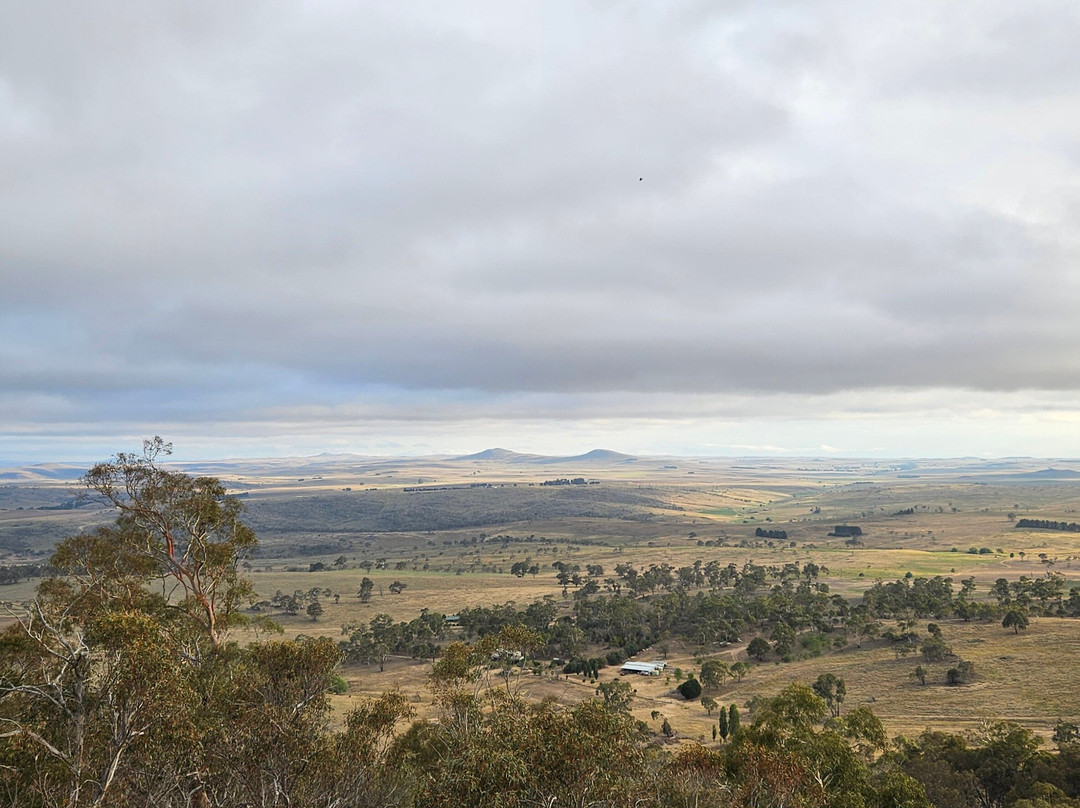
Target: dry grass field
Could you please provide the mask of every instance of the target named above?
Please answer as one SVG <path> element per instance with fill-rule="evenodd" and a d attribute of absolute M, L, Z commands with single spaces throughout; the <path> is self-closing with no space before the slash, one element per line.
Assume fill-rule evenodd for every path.
<path fill-rule="evenodd" d="M 1029 630 L 1016 635 L 998 625 L 942 621 L 943 636 L 956 655 L 975 664 L 976 681 L 962 686 L 946 685 L 945 670 L 956 662 L 925 663 L 916 655 L 899 658 L 884 643 L 869 643 L 793 662 L 756 664 L 740 684 L 730 680 L 718 690 L 706 692 L 722 704 L 737 703 L 745 719 L 754 696 L 773 696 L 791 682 L 809 683 L 825 672 L 842 677 L 848 686 L 844 710 L 866 704 L 881 718 L 890 736 L 915 736 L 926 728 L 964 734 L 977 729 L 984 721 L 1001 720 L 1015 721 L 1048 739 L 1057 720 L 1080 717 L 1075 661 L 1080 657 L 1080 619 L 1041 618 L 1033 621 Z M 665 717 L 683 739 L 710 740 L 715 714 L 710 717 L 698 701 L 686 702 L 676 691 L 675 668 L 694 674 L 701 668 L 694 655 L 672 644 L 669 650 L 667 675 L 655 677 L 636 676 L 622 677 L 635 688 L 633 714 L 657 730 Z M 351 686 L 348 695 L 335 698 L 335 706 L 345 709 L 354 699 L 374 696 L 396 687 L 412 697 L 419 718 L 435 715 L 427 684 L 431 663 L 392 657 L 382 673 L 376 666 L 346 666 L 344 673 Z M 565 704 L 596 696 L 596 686 L 579 675 L 563 675 L 547 668 L 540 677 L 527 672 L 514 676 L 513 686 L 533 698 L 553 698 Z M 712 656 L 727 661 L 749 661 L 742 647 Z M 910 677 L 920 663 L 929 670 L 925 686 Z M 601 670 L 599 682 L 620 678 L 617 667 Z M 491 674 L 494 685 L 503 685 L 496 671 Z M 660 658 L 646 650 L 639 659 Z"/>

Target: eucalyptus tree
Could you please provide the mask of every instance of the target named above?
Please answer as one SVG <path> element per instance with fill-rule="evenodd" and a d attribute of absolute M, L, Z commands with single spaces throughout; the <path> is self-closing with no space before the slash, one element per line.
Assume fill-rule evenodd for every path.
<path fill-rule="evenodd" d="M 142 454 L 120 453 L 111 461 L 94 465 L 82 480 L 95 496 L 112 505 L 118 513 L 114 528 L 106 535 L 118 565 L 94 566 L 94 555 L 78 555 L 82 544 L 76 537 L 60 545 L 57 558 L 71 571 L 78 568 L 93 580 L 136 577 L 154 586 L 169 608 L 180 612 L 196 625 L 213 650 L 219 649 L 229 628 L 243 620 L 238 608 L 254 600 L 250 583 L 240 576 L 238 566 L 258 545 L 254 533 L 241 519 L 243 507 L 239 499 L 227 496 L 225 488 L 217 478 L 191 476 L 164 468 L 158 460 L 171 453 L 172 446 L 158 437 L 143 442 Z"/>

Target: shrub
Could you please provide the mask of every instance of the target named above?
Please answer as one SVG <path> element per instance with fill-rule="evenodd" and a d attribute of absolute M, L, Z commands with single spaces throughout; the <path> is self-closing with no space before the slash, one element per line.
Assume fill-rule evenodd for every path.
<path fill-rule="evenodd" d="M 943 660 L 952 653 L 950 648 L 939 636 L 932 636 L 924 641 L 920 650 L 925 660 L 929 662 L 937 662 Z"/>
<path fill-rule="evenodd" d="M 799 641 L 801 646 L 813 657 L 818 657 L 828 645 L 828 639 L 824 634 L 818 633 L 813 633 L 802 636 Z"/>
<path fill-rule="evenodd" d="M 677 689 L 684 699 L 689 700 L 695 700 L 701 695 L 702 691 L 701 685 L 695 678 L 691 677 L 681 684 Z"/>
<path fill-rule="evenodd" d="M 334 675 L 331 680 L 330 684 L 327 689 L 330 693 L 337 695 L 342 695 L 348 692 L 348 682 L 341 675 Z"/>
<path fill-rule="evenodd" d="M 606 660 L 609 665 L 619 665 L 627 659 L 626 653 L 620 648 L 608 652 L 606 655 Z"/>
<path fill-rule="evenodd" d="M 960 661 L 956 667 L 948 669 L 946 676 L 947 683 L 954 686 L 966 684 L 970 682 L 974 677 L 974 664 L 968 661 Z"/>

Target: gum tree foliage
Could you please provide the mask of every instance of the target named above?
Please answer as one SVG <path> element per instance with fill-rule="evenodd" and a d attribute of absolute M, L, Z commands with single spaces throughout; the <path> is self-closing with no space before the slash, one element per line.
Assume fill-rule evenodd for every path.
<path fill-rule="evenodd" d="M 812 690 L 825 701 L 832 717 L 840 717 L 841 707 L 846 695 L 846 684 L 843 678 L 830 673 L 820 674 L 812 685 Z"/>
<path fill-rule="evenodd" d="M 759 661 L 764 660 L 771 650 L 767 640 L 761 637 L 754 637 L 750 642 L 747 648 L 747 653 Z"/>
<path fill-rule="evenodd" d="M 112 546 L 131 574 L 155 583 L 169 606 L 180 610 L 200 626 L 213 649 L 220 647 L 223 633 L 238 619 L 237 608 L 253 599 L 250 584 L 238 574 L 238 563 L 256 547 L 256 536 L 241 520 L 242 505 L 238 499 L 225 496 L 225 488 L 216 478 L 190 476 L 163 468 L 157 460 L 171 453 L 171 445 L 158 437 L 144 442 L 142 454 L 120 453 L 112 461 L 95 465 L 84 477 L 85 486 L 118 510 L 115 527 L 95 535 L 99 543 Z M 56 565 L 67 570 L 77 565 L 90 572 L 84 563 L 87 554 L 104 550 L 73 538 L 61 545 Z"/>
<path fill-rule="evenodd" d="M 369 602 L 374 588 L 374 584 L 371 579 L 366 576 L 362 578 L 357 594 L 357 596 L 362 603 L 365 603 Z"/>
<path fill-rule="evenodd" d="M 731 673 L 731 669 L 729 665 L 721 660 L 709 659 L 702 663 L 700 671 L 700 680 L 702 685 L 706 688 L 715 690 L 722 686 L 725 680 Z"/>
<path fill-rule="evenodd" d="M 1030 624 L 1027 616 L 1022 610 L 1015 608 L 1011 608 L 1006 613 L 1002 621 L 1003 628 L 1013 628 L 1015 634 L 1022 630 L 1026 630 Z"/>
<path fill-rule="evenodd" d="M 1009 722 L 996 721 L 985 724 L 966 738 L 927 730 L 914 740 L 903 740 L 895 757 L 900 769 L 919 780 L 937 805 L 949 806 L 974 805 L 980 808 L 1003 808 L 1010 805 L 1029 806 L 1073 805 L 1080 788 L 1080 759 L 1068 746 L 1054 756 L 1038 751 L 1042 740 L 1030 730 Z"/>
<path fill-rule="evenodd" d="M 700 700 L 703 708 L 707 711 L 707 715 L 711 717 L 713 711 L 717 709 L 718 703 L 712 696 L 702 696 Z"/>
<path fill-rule="evenodd" d="M 601 696 L 606 706 L 610 709 L 629 713 L 633 699 L 634 690 L 628 683 L 617 680 L 599 683 L 596 693 Z"/>
<path fill-rule="evenodd" d="M 761 806 L 812 805 L 839 808 L 863 808 L 867 806 L 903 805 L 909 808 L 930 808 L 924 790 L 908 775 L 879 778 L 870 768 L 864 747 L 885 744 L 884 731 L 869 710 L 852 711 L 853 719 L 835 719 L 821 725 L 829 710 L 827 703 L 808 686 L 797 684 L 787 687 L 776 697 L 765 702 L 757 711 L 752 725 L 738 731 L 728 749 L 727 768 L 733 775 L 732 788 L 735 804 Z M 899 792 L 907 796 L 901 802 L 889 802 L 889 795 Z"/>

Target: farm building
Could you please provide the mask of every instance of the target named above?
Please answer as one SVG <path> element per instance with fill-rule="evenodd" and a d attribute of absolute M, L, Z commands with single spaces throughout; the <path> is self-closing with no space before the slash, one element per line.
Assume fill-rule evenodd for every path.
<path fill-rule="evenodd" d="M 621 675 L 632 673 L 642 675 L 659 675 L 664 666 L 664 663 L 648 662 L 640 662 L 628 661 L 621 666 L 620 671 Z"/>

